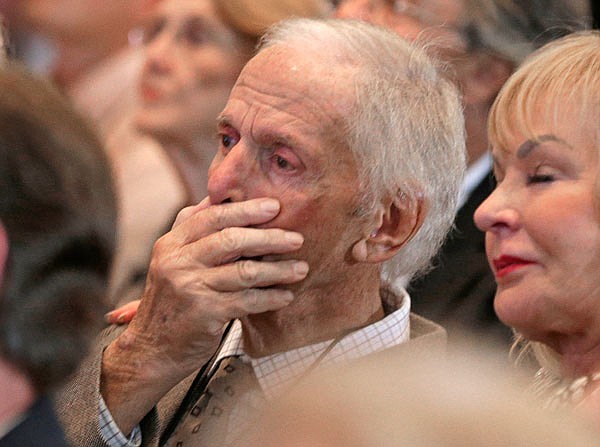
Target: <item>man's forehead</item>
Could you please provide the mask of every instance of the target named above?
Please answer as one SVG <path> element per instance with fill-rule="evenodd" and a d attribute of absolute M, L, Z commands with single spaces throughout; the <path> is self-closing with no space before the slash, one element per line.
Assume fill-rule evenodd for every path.
<path fill-rule="evenodd" d="M 246 93 L 250 90 L 257 94 L 276 97 L 290 103 L 297 102 L 302 103 L 312 102 L 315 107 L 330 106 L 338 110 L 344 110 L 353 104 L 352 88 L 356 70 L 347 66 L 336 67 L 335 63 L 328 63 L 325 58 L 304 53 L 295 48 L 282 45 L 276 45 L 261 51 L 249 61 L 242 71 L 234 88 L 233 96 Z"/>
<path fill-rule="evenodd" d="M 293 47 L 284 45 L 275 45 L 262 50 L 249 61 L 241 74 L 249 72 L 256 76 L 263 76 L 277 80 L 288 80 L 294 84 L 299 84 L 299 80 L 310 78 L 319 77 L 326 72 L 331 71 L 329 67 L 321 63 L 318 55 L 312 57 Z"/>

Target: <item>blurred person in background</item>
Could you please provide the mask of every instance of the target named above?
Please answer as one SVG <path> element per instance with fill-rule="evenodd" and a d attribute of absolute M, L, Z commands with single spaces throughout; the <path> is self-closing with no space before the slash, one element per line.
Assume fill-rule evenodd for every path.
<path fill-rule="evenodd" d="M 328 4 L 323 0 L 163 0 L 145 22 L 142 28 L 144 58 L 138 87 L 139 103 L 121 133 L 110 138 L 107 144 L 116 174 L 120 193 L 120 240 L 111 289 L 115 302 L 128 301 L 132 297 L 125 296 L 132 286 L 143 284 L 152 246 L 156 239 L 168 230 L 177 211 L 183 206 L 199 202 L 206 194 L 207 171 L 216 149 L 214 138 L 216 117 L 224 106 L 230 91 L 241 69 L 253 54 L 259 38 L 268 26 L 288 17 L 324 17 L 330 10 Z M 150 148 L 154 141 L 161 147 L 157 150 Z"/>
<path fill-rule="evenodd" d="M 12 66 L 0 67 L 0 397 L 0 446 L 32 446 L 61 447 L 67 445 L 48 398 L 74 371 L 85 354 L 93 337 L 101 325 L 111 260 L 114 248 L 116 210 L 108 162 L 97 138 L 61 95 L 45 83 Z"/>
<path fill-rule="evenodd" d="M 337 371 L 326 371 L 320 376 L 307 379 L 268 409 L 239 447 L 396 447 L 400 446 L 421 447 L 441 446 L 448 447 L 482 446 L 491 447 L 589 447 L 598 445 L 598 432 L 565 412 L 554 414 L 542 410 L 534 396 L 523 392 L 524 377 L 517 377 L 494 357 L 473 350 L 472 346 L 461 346 L 448 357 L 434 362 L 418 359 L 408 362 L 392 355 Z"/>
<path fill-rule="evenodd" d="M 455 228 L 443 246 L 433 269 L 428 273 L 412 281 L 408 287 L 415 311 L 443 325 L 449 332 L 450 341 L 465 331 L 474 332 L 492 342 L 498 342 L 509 348 L 513 333 L 498 320 L 493 308 L 495 282 L 486 261 L 483 233 L 477 229 L 473 221 L 473 212 L 494 188 L 491 178 L 491 160 L 486 130 L 487 116 L 492 102 L 505 81 L 526 55 L 545 42 L 583 25 L 590 19 L 588 2 L 577 0 L 395 0 L 343 0 L 338 3 L 336 15 L 343 18 L 358 18 L 390 28 L 402 36 L 430 43 L 432 51 L 450 65 L 455 79 L 462 89 L 469 165 L 463 184 Z"/>
<path fill-rule="evenodd" d="M 549 407 L 572 405 L 592 416 L 597 424 L 600 419 L 600 255 L 600 198 L 598 186 L 600 165 L 600 32 L 584 31 L 566 37 L 545 46 L 528 58 L 503 87 L 491 109 L 489 131 L 497 187 L 475 212 L 475 222 L 486 235 L 487 256 L 498 285 L 494 305 L 500 319 L 518 332 L 523 343 L 522 357 L 531 348 L 541 366 L 534 379 L 534 389 L 546 399 Z"/>
<path fill-rule="evenodd" d="M 135 87 L 141 62 L 141 53 L 135 45 L 139 39 L 135 31 L 137 27 L 159 0 L 107 0 L 99 2 L 92 0 L 20 0 L 12 4 L 14 25 L 20 30 L 36 33 L 54 47 L 55 56 L 50 66 L 48 76 L 68 95 L 78 110 L 93 121 L 102 137 L 110 133 L 135 103 Z"/>
<path fill-rule="evenodd" d="M 0 0 L 0 14 L 3 18 L 6 29 L 10 29 L 10 39 L 5 39 L 5 44 L 12 58 L 24 64 L 30 71 L 41 76 L 45 76 L 50 72 L 50 68 L 55 56 L 53 46 L 44 38 L 32 30 L 30 26 L 21 20 L 21 0 Z"/>
<path fill-rule="evenodd" d="M 163 228 L 182 203 L 182 192 L 173 168 L 159 146 L 150 139 L 130 135 L 128 123 L 138 104 L 137 89 L 140 71 L 144 62 L 144 51 L 141 45 L 141 26 L 147 16 L 160 0 L 110 0 L 106 1 L 82 0 L 4 0 L 3 8 L 6 13 L 16 54 L 31 69 L 40 71 L 55 82 L 74 104 L 77 109 L 93 123 L 109 156 L 115 178 L 119 212 L 117 256 L 115 260 L 113 277 L 124 271 L 123 257 L 139 259 L 142 265 L 148 258 L 148 246 L 152 245 L 159 230 Z M 165 202 L 160 211 L 148 212 L 147 202 Z"/>

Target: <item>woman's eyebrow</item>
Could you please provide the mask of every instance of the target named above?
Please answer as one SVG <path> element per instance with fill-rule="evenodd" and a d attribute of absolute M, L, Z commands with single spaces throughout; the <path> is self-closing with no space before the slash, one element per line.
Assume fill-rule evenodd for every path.
<path fill-rule="evenodd" d="M 566 141 L 552 134 L 544 134 L 546 135 L 541 135 L 533 139 L 529 139 L 519 146 L 516 153 L 517 158 L 522 159 L 526 157 L 535 149 L 541 144 L 545 142 L 551 141 L 559 143 L 564 145 L 569 148 L 573 148 Z"/>

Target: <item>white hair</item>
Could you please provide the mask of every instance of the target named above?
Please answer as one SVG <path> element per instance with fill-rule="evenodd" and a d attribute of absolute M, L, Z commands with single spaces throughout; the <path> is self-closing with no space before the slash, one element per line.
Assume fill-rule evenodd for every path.
<path fill-rule="evenodd" d="M 276 45 L 292 46 L 330 61 L 331 73 L 342 67 L 352 67 L 353 79 L 348 79 L 348 84 L 354 86 L 354 111 L 344 118 L 346 142 L 357 162 L 363 200 L 363 211 L 368 212 L 387 197 L 393 200 L 405 197 L 411 200 L 422 200 L 426 207 L 425 219 L 415 236 L 383 268 L 383 277 L 387 282 L 401 275 L 409 277 L 426 269 L 450 229 L 456 212 L 458 192 L 463 178 L 466 162 L 464 124 L 460 95 L 452 82 L 443 75 L 423 47 L 407 41 L 390 31 L 363 22 L 331 19 L 325 20 L 293 19 L 279 24 L 269 30 L 261 42 L 260 50 Z"/>

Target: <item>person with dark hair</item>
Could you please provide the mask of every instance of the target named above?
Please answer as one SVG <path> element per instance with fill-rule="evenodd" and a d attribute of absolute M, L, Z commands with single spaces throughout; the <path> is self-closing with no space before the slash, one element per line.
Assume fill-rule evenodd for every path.
<path fill-rule="evenodd" d="M 116 207 L 109 168 L 102 147 L 87 125 L 72 109 L 65 99 L 46 82 L 33 78 L 20 69 L 9 65 L 0 69 L 0 394 L 0 446 L 62 446 L 66 444 L 48 398 L 74 371 L 85 354 L 93 336 L 100 329 L 105 303 L 104 298 L 115 242 Z"/>

